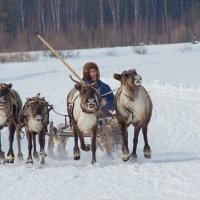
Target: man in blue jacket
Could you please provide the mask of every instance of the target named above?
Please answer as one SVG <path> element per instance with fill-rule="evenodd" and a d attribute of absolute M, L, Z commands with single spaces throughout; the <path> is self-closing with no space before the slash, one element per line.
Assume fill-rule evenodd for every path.
<path fill-rule="evenodd" d="M 112 93 L 107 94 L 108 95 L 103 96 L 103 98 L 101 102 L 102 115 L 106 115 L 104 116 L 110 115 L 109 110 L 113 110 L 114 96 L 113 94 L 111 91 L 111 88 L 105 83 L 100 80 L 100 74 L 98 66 L 94 63 L 93 62 L 89 62 L 85 64 L 83 68 L 83 81 L 87 83 L 97 82 L 97 88 L 99 91 L 101 96 L 109 92 Z"/>

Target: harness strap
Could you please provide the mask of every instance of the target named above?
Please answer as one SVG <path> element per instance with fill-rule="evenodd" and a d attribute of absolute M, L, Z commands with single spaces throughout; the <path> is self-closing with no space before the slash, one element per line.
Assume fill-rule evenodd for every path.
<path fill-rule="evenodd" d="M 122 92 L 122 88 L 120 87 L 116 94 L 116 97 L 114 103 L 114 107 L 117 112 L 117 102 L 120 97 L 120 96 Z M 131 111 L 128 107 L 125 107 L 125 108 L 128 112 L 132 114 L 132 119 L 133 121 L 135 116 L 133 111 Z M 132 101 L 134 102 L 134 98 L 127 95 L 127 94 L 123 94 Z"/>
<path fill-rule="evenodd" d="M 80 95 L 77 95 L 75 99 L 74 98 L 73 102 L 67 102 L 67 103 L 70 107 L 69 111 L 70 111 L 69 115 L 70 123 L 70 127 L 72 127 L 72 120 L 73 120 L 75 124 L 76 122 L 73 114 L 74 108 L 74 103 Z M 72 106 L 70 106 L 71 103 Z"/>

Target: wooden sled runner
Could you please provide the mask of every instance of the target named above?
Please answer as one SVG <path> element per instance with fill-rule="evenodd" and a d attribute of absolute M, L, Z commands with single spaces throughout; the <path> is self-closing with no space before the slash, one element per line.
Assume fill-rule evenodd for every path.
<path fill-rule="evenodd" d="M 108 154 L 110 154 L 115 151 L 121 147 L 121 135 L 118 123 L 116 119 L 111 117 L 107 117 L 105 118 L 99 118 L 97 126 L 97 147 L 102 151 Z M 52 121 L 50 123 L 48 135 L 49 136 L 48 141 L 48 154 L 53 155 L 54 153 L 54 147 L 56 142 L 57 144 L 57 152 L 63 154 L 65 151 L 65 149 L 67 141 L 70 137 L 74 137 L 73 132 L 69 127 L 71 125 L 62 123 L 57 126 L 59 127 L 55 127 Z M 84 137 L 90 137 L 89 133 L 84 133 Z"/>

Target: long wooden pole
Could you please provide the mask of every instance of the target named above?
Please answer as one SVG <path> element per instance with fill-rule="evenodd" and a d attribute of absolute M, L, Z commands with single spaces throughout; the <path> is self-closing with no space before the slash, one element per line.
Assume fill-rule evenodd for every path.
<path fill-rule="evenodd" d="M 66 67 L 69 69 L 72 74 L 74 74 L 75 77 L 76 75 L 77 80 L 78 78 L 80 82 L 84 82 L 83 81 L 75 71 L 64 61 L 60 55 L 47 41 L 37 32 L 35 34 L 38 39 L 44 43 L 42 44 L 45 44 L 58 59 L 62 62 L 65 66 Z"/>

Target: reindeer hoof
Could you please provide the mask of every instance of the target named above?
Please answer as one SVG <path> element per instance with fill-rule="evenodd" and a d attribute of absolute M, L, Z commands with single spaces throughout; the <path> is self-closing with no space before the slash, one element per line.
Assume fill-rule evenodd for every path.
<path fill-rule="evenodd" d="M 86 144 L 84 148 L 82 148 L 82 150 L 87 152 L 90 151 L 91 147 L 90 149 L 91 145 L 90 144 Z"/>
<path fill-rule="evenodd" d="M 39 156 L 43 156 L 46 157 L 47 155 L 48 154 L 44 151 L 40 151 L 39 154 Z"/>
<path fill-rule="evenodd" d="M 151 157 L 151 150 L 149 146 L 145 146 L 143 151 L 144 155 L 144 156 L 146 159 L 150 159 Z"/>
<path fill-rule="evenodd" d="M 1 151 L 0 152 L 0 159 L 4 160 L 5 158 L 5 152 Z"/>
<path fill-rule="evenodd" d="M 91 163 L 93 166 L 96 162 L 96 160 L 93 161 L 93 159 Z"/>
<path fill-rule="evenodd" d="M 34 151 L 33 153 L 33 157 L 36 159 L 40 158 L 39 157 L 39 155 L 37 151 Z"/>
<path fill-rule="evenodd" d="M 7 156 L 7 157 L 4 161 L 4 163 L 14 163 L 14 156 L 11 155 Z"/>
<path fill-rule="evenodd" d="M 133 153 L 131 153 L 130 158 L 132 161 L 136 162 L 137 160 L 137 154 Z"/>
<path fill-rule="evenodd" d="M 33 159 L 29 158 L 26 160 L 26 164 L 33 164 Z"/>
<path fill-rule="evenodd" d="M 122 156 L 122 160 L 126 162 L 127 161 L 130 159 L 130 155 L 126 154 L 123 154 Z"/>
<path fill-rule="evenodd" d="M 7 163 L 14 163 L 14 156 L 10 155 L 8 157 L 7 155 L 6 161 L 7 159 Z"/>
<path fill-rule="evenodd" d="M 17 156 L 18 160 L 23 160 L 23 154 L 22 153 L 18 153 Z"/>
<path fill-rule="evenodd" d="M 74 152 L 74 160 L 79 160 L 80 158 L 80 152 Z"/>

